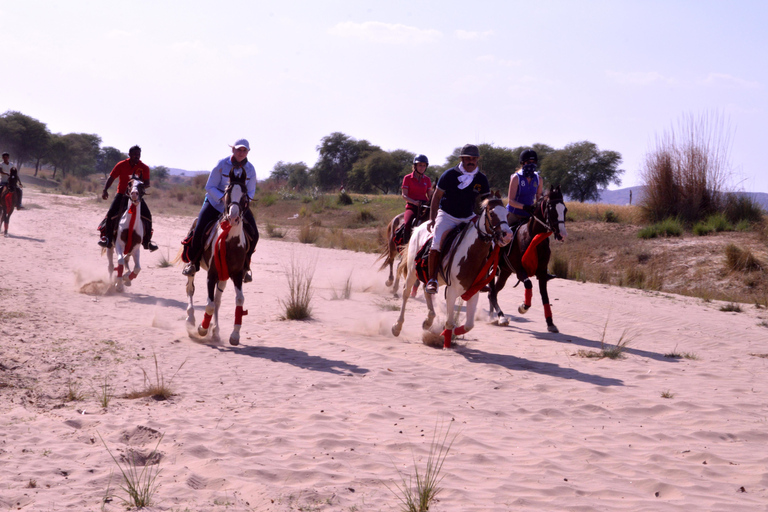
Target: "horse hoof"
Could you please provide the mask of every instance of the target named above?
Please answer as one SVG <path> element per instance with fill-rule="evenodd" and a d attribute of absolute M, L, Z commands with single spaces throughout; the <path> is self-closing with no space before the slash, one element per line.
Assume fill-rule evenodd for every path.
<path fill-rule="evenodd" d="M 397 299 L 398 297 L 399 299 L 399 294 L 397 292 L 393 292 L 393 297 Z"/>
<path fill-rule="evenodd" d="M 518 311 L 520 314 L 524 314 L 527 313 L 530 308 L 530 306 L 526 306 L 524 303 L 519 306 Z"/>
<path fill-rule="evenodd" d="M 551 333 L 559 333 L 559 331 L 557 327 L 553 324 L 551 324 L 547 326 L 547 330 Z"/>
<path fill-rule="evenodd" d="M 208 331 L 208 329 L 201 326 L 199 326 L 197 330 L 198 334 L 203 337 L 207 335 Z"/>
<path fill-rule="evenodd" d="M 402 327 L 402 325 L 397 323 L 393 325 L 391 329 L 392 334 L 396 337 L 398 337 L 401 331 Z"/>
<path fill-rule="evenodd" d="M 509 324 L 509 320 L 506 316 L 502 316 L 498 318 L 498 325 L 501 326 L 508 326 Z"/>
<path fill-rule="evenodd" d="M 235 346 L 239 345 L 239 335 L 237 336 L 234 335 L 236 334 L 232 334 L 230 337 L 229 342 L 231 345 Z"/>
<path fill-rule="evenodd" d="M 385 282 L 385 286 L 388 287 L 392 286 L 394 279 L 389 279 Z"/>

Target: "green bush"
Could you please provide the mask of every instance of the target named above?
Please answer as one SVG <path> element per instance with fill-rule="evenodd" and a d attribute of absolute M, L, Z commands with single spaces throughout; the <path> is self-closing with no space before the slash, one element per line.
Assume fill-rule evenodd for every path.
<path fill-rule="evenodd" d="M 671 237 L 672 236 L 681 236 L 683 233 L 683 225 L 679 219 L 670 217 L 665 219 L 662 221 L 642 229 L 638 233 L 639 238 L 646 239 L 650 239 L 659 236 Z"/>
<path fill-rule="evenodd" d="M 729 231 L 733 231 L 733 225 L 729 222 L 724 213 L 716 213 L 707 217 L 706 223 L 712 230 L 716 232 Z"/>
<path fill-rule="evenodd" d="M 351 205 L 353 204 L 353 200 L 351 196 L 345 191 L 341 191 L 338 197 L 338 204 L 343 206 L 347 205 Z"/>
<path fill-rule="evenodd" d="M 615 212 L 612 210 L 607 210 L 604 215 L 604 218 L 605 222 L 610 223 L 618 223 L 619 219 Z"/>
<path fill-rule="evenodd" d="M 745 195 L 727 194 L 725 204 L 725 215 L 730 222 L 736 224 L 743 220 L 753 223 L 761 222 L 765 213 L 757 202 L 750 196 Z"/>
<path fill-rule="evenodd" d="M 703 222 L 699 222 L 694 225 L 693 229 L 693 233 L 698 236 L 705 236 L 713 232 L 715 230 L 708 224 Z"/>

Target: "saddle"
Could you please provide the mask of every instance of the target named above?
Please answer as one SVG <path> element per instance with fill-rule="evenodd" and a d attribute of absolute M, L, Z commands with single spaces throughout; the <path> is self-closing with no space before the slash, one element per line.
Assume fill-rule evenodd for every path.
<path fill-rule="evenodd" d="M 438 272 L 443 278 L 444 282 L 450 285 L 449 278 L 445 272 L 444 267 L 450 268 L 455 252 L 455 248 L 462 240 L 469 224 L 470 223 L 463 223 L 458 225 L 446 234 L 441 247 L 441 254 L 446 255 L 438 261 Z M 418 279 L 423 283 L 427 283 L 429 278 L 428 265 L 428 257 L 434 237 L 430 236 L 416 254 L 415 261 L 415 267 Z"/>
<path fill-rule="evenodd" d="M 182 248 L 181 258 L 184 263 L 189 263 L 190 261 L 189 253 L 197 224 L 198 219 L 195 219 L 190 228 L 187 235 L 181 242 Z M 211 222 L 210 225 L 206 227 L 203 238 L 204 241 L 203 250 L 209 247 L 212 242 L 212 235 L 221 218 L 221 217 L 215 222 Z M 258 240 L 258 232 L 253 233 L 248 223 L 244 223 L 244 231 L 248 240 L 255 245 Z"/>
<path fill-rule="evenodd" d="M 97 228 L 100 237 L 107 237 L 110 241 L 110 247 L 114 247 L 114 242 L 117 236 L 117 232 L 119 228 L 119 221 L 127 209 L 130 201 L 130 199 L 126 196 L 123 201 L 121 206 L 119 209 L 117 214 L 112 217 L 112 232 L 108 234 L 107 229 L 108 213 L 101 221 Z M 141 220 L 143 224 L 144 233 L 146 233 L 150 230 L 149 225 L 149 220 L 142 212 Z"/>

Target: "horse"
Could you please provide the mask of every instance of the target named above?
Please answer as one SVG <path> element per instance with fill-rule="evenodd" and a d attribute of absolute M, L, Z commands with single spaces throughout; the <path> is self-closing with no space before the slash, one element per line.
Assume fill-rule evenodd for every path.
<path fill-rule="evenodd" d="M 439 273 L 438 282 L 447 286 L 445 291 L 447 315 L 442 335 L 444 339 L 443 348 L 450 348 L 452 335 L 460 335 L 470 331 L 474 325 L 474 317 L 479 297 L 476 292 L 488 282 L 488 275 L 494 274 L 499 248 L 511 242 L 512 234 L 507 221 L 507 211 L 497 191 L 482 202 L 482 213 L 463 226 L 454 241 L 450 250 L 444 249 L 442 253 L 442 266 L 443 272 Z M 398 336 L 402 329 L 407 301 L 409 297 L 408 290 L 419 280 L 425 282 L 424 276 L 418 276 L 416 269 L 416 255 L 428 243 L 431 236 L 429 223 L 425 223 L 415 229 L 398 268 L 398 273 L 404 273 L 405 279 L 401 308 L 399 318 L 391 329 L 394 336 Z M 460 295 L 466 302 L 466 324 L 455 328 L 455 318 L 454 305 Z M 436 315 L 431 294 L 425 294 L 429 314 L 422 324 L 424 330 L 429 329 Z"/>
<path fill-rule="evenodd" d="M 6 185 L 0 189 L 0 225 L 4 230 L 3 235 L 8 238 L 8 233 L 9 219 L 15 208 L 17 203 L 17 196 L 16 192 L 20 182 L 17 169 L 13 166 L 10 170 L 10 176 Z"/>
<path fill-rule="evenodd" d="M 402 233 L 404 213 L 400 213 L 394 217 L 389 223 L 387 227 L 385 245 L 379 257 L 384 260 L 379 270 L 384 270 L 388 265 L 389 269 L 389 276 L 384 285 L 388 287 L 392 286 L 393 294 L 395 298 L 399 297 L 397 291 L 399 286 L 400 274 L 395 275 L 393 272 L 393 266 L 396 257 L 401 255 L 403 246 L 409 242 L 402 240 Z M 430 207 L 429 201 L 420 203 L 417 215 L 413 218 L 413 229 L 429 219 Z M 416 289 L 418 288 L 418 281 L 411 292 L 411 296 L 415 296 Z"/>
<path fill-rule="evenodd" d="M 543 305 L 548 331 L 554 333 L 560 332 L 553 322 L 547 287 L 547 283 L 550 278 L 547 271 L 551 253 L 548 237 L 553 234 L 556 240 L 563 241 L 567 234 L 565 224 L 566 208 L 560 187 L 550 186 L 550 190 L 534 206 L 534 213 L 528 221 L 519 227 L 512 242 L 501 252 L 498 277 L 489 283 L 490 316 L 497 315 L 496 321 L 500 325 L 507 325 L 509 321 L 500 308 L 496 297 L 503 288 L 510 275 L 514 272 L 525 287 L 524 301 L 518 308 L 519 314 L 525 314 L 531 308 L 532 292 L 532 284 L 529 276 L 536 275 Z"/>
<path fill-rule="evenodd" d="M 140 252 L 144 231 L 144 227 L 141 218 L 141 200 L 144 195 L 144 183 L 134 175 L 128 182 L 128 206 L 122 214 L 118 226 L 114 244 L 106 249 L 108 260 L 108 267 L 110 278 L 110 285 L 115 287 L 115 291 L 122 292 L 124 286 L 131 286 L 131 282 L 136 278 L 141 270 L 140 259 Z M 113 281 L 113 273 L 115 269 L 113 259 L 115 252 L 117 256 L 116 276 Z M 133 259 L 133 268 L 130 268 L 128 261 Z"/>
<path fill-rule="evenodd" d="M 236 303 L 234 329 L 229 338 L 230 345 L 239 345 L 242 317 L 249 312 L 243 309 L 244 297 L 242 289 L 246 257 L 252 241 L 245 233 L 243 215 L 249 206 L 246 183 L 246 176 L 244 171 L 239 178 L 230 173 L 227 177 L 231 180 L 224 193 L 225 210 L 212 232 L 200 262 L 202 268 L 207 270 L 207 284 L 208 298 L 203 321 L 197 328 L 197 333 L 201 336 L 206 336 L 211 328 L 213 340 L 219 340 L 219 311 L 222 295 L 227 283 L 231 279 L 235 287 Z M 193 298 L 195 290 L 194 275 L 188 277 L 186 288 L 189 301 L 187 308 L 187 324 L 194 327 L 195 321 Z"/>

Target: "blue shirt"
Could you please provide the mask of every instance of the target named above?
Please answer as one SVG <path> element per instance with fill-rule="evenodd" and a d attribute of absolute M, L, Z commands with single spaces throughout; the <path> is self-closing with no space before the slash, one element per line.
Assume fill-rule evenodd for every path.
<path fill-rule="evenodd" d="M 226 157 L 218 162 L 210 174 L 205 187 L 206 191 L 206 198 L 211 205 L 218 211 L 223 213 L 225 208 L 223 197 L 230 180 L 227 176 L 233 171 L 232 157 Z M 239 177 L 241 172 L 246 171 L 246 184 L 249 200 L 254 198 L 255 194 L 257 180 L 255 168 L 250 162 L 246 162 L 244 169 L 237 169 L 234 175 Z"/>
<path fill-rule="evenodd" d="M 540 179 L 538 173 L 534 173 L 533 177 L 529 183 L 523 175 L 522 170 L 516 173 L 518 177 L 518 189 L 514 200 L 524 205 L 532 205 L 535 203 Z M 519 217 L 529 217 L 530 214 L 520 209 L 507 205 L 507 209 Z"/>

